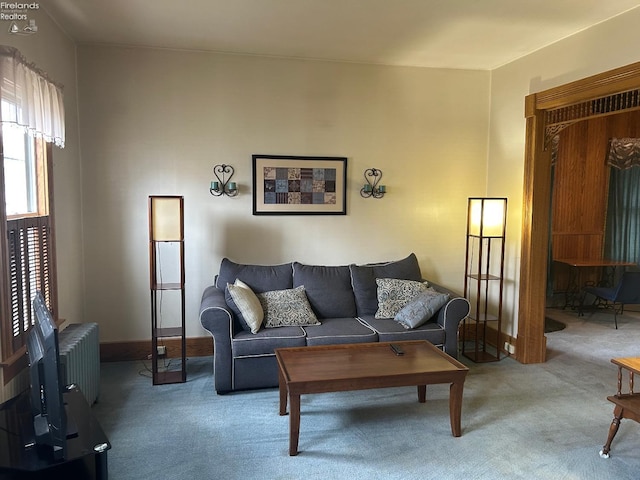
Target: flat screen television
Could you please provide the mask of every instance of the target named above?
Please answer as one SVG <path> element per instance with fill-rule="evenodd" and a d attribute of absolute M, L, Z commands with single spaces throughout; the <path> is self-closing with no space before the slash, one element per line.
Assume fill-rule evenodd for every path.
<path fill-rule="evenodd" d="M 27 350 L 29 362 L 30 388 L 30 397 L 35 437 L 34 441 L 37 446 L 41 446 L 51 451 L 54 460 L 64 460 L 66 455 L 67 423 L 67 416 L 64 405 L 63 394 L 66 388 L 61 379 L 58 336 L 58 330 L 45 302 L 43 295 L 38 291 L 32 302 L 35 321 L 33 328 L 29 331 L 27 339 Z"/>

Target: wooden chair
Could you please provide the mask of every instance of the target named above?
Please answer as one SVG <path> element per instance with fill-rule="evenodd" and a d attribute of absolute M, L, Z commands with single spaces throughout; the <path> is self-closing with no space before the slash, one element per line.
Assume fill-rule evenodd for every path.
<path fill-rule="evenodd" d="M 640 374 L 640 357 L 631 357 L 627 358 L 615 358 L 610 361 L 618 366 L 618 383 L 616 395 L 607 397 L 608 400 L 615 404 L 614 411 L 614 417 L 610 426 L 607 441 L 600 452 L 600 456 L 604 458 L 609 458 L 611 444 L 618 430 L 620 423 L 623 418 L 632 419 L 640 424 L 640 393 L 634 393 L 634 374 Z M 629 385 L 629 393 L 622 393 L 623 370 L 628 371 Z"/>
<path fill-rule="evenodd" d="M 583 292 L 582 299 L 580 303 L 580 314 L 582 314 L 584 299 L 586 294 L 592 294 L 599 300 L 604 300 L 603 306 L 613 308 L 615 328 L 618 329 L 617 318 L 617 314 L 624 314 L 624 304 L 640 304 L 640 271 L 625 271 L 620 281 L 615 287 L 605 287 L 587 286 L 583 287 Z"/>

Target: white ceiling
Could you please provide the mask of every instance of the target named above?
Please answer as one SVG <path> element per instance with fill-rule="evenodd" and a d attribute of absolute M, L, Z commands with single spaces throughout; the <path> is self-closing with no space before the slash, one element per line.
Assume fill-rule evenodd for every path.
<path fill-rule="evenodd" d="M 39 4 L 76 42 L 170 48 L 377 64 L 491 70 L 640 5 L 639 0 L 48 0 Z"/>

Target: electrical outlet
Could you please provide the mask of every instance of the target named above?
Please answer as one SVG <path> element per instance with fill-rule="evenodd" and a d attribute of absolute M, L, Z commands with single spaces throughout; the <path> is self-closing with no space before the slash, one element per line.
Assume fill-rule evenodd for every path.
<path fill-rule="evenodd" d="M 511 355 L 515 353 L 515 346 L 508 342 L 505 342 L 504 345 L 504 350 L 511 354 Z"/>
<path fill-rule="evenodd" d="M 160 356 L 165 356 L 166 354 L 166 346 L 162 345 L 158 345 L 157 348 L 157 355 Z"/>

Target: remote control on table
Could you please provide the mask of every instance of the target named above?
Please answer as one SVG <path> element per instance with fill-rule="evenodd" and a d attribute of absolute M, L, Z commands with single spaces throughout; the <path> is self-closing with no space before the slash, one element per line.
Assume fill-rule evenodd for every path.
<path fill-rule="evenodd" d="M 399 356 L 402 355 L 404 355 L 404 351 L 398 346 L 394 344 L 390 344 L 390 347 L 395 354 Z"/>

